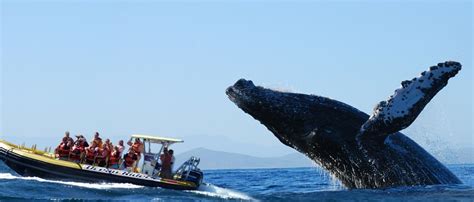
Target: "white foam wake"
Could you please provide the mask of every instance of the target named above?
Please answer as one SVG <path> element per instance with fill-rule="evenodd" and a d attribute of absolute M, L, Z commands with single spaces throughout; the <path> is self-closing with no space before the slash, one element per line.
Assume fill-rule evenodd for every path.
<path fill-rule="evenodd" d="M 10 173 L 0 173 L 0 179 L 13 179 L 28 180 L 51 183 L 67 185 L 72 186 L 88 188 L 97 189 L 128 189 L 143 188 L 143 186 L 125 183 L 92 183 L 74 182 L 60 181 L 52 180 L 48 180 L 36 177 L 23 177 L 15 176 Z"/>
<path fill-rule="evenodd" d="M 12 175 L 11 173 L 0 173 L 0 180 L 25 180 L 41 182 L 60 184 L 71 186 L 103 190 L 108 189 L 130 189 L 143 188 L 143 186 L 125 183 L 94 183 L 76 182 L 64 181 L 48 180 L 37 177 L 24 177 Z M 189 192 L 212 197 L 216 197 L 224 199 L 234 199 L 243 200 L 256 201 L 257 200 L 243 193 L 236 191 L 219 187 L 211 184 L 202 183 L 198 190 L 188 191 Z"/>
<path fill-rule="evenodd" d="M 219 187 L 211 184 L 203 183 L 202 183 L 198 189 L 199 190 L 188 191 L 190 192 L 213 197 L 218 197 L 224 199 L 236 199 L 252 201 L 257 201 L 257 200 L 243 193 L 236 191 Z"/>

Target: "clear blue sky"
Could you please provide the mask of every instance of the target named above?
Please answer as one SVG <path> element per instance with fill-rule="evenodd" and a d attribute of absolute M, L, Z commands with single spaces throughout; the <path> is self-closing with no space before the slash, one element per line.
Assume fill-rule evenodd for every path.
<path fill-rule="evenodd" d="M 414 124 L 404 132 L 431 151 L 441 147 L 473 147 L 473 125 L 472 16 L 473 6 L 470 1 L 434 1 L 402 2 L 394 1 L 286 2 L 273 3 L 262 1 L 255 3 L 245 1 L 197 3 L 193 2 L 127 1 L 69 1 L 7 1 L 1 1 L 1 57 L 2 89 L 1 138 L 17 143 L 55 145 L 65 130 L 91 137 L 95 130 L 114 140 L 136 133 L 153 134 L 184 138 L 186 143 L 178 149 L 184 150 L 199 146 L 215 149 L 246 153 L 258 156 L 272 156 L 293 152 L 284 146 L 265 128 L 230 102 L 223 91 L 240 78 L 252 79 L 258 85 L 326 96 L 346 102 L 370 114 L 374 105 L 392 94 L 402 80 L 411 79 L 430 66 L 446 60 L 454 60 L 463 63 L 463 70 L 432 101 Z"/>

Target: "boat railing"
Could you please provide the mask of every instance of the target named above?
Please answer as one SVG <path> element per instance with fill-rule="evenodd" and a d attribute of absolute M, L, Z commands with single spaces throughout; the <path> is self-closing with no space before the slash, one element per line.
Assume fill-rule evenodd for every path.
<path fill-rule="evenodd" d="M 19 149 L 20 150 L 31 153 L 41 155 L 52 158 L 55 156 L 51 154 L 52 153 L 45 151 L 47 150 L 43 151 L 37 149 L 37 145 L 35 144 L 34 144 L 30 147 L 26 146 L 25 143 L 18 145 L 8 142 L 4 140 L 0 140 L 0 142 L 9 146 L 13 148 Z"/>
<path fill-rule="evenodd" d="M 198 166 L 200 162 L 200 158 L 199 158 L 192 156 L 178 168 L 174 175 L 175 179 L 180 179 L 184 177 L 185 178 L 187 178 L 192 170 L 198 170 Z"/>

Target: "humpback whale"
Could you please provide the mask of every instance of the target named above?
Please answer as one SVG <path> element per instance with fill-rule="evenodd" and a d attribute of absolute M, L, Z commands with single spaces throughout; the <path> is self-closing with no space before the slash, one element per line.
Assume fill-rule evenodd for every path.
<path fill-rule="evenodd" d="M 461 184 L 460 180 L 441 163 L 411 139 L 399 132 L 410 125 L 434 96 L 447 84 L 448 80 L 456 75 L 461 69 L 461 63 L 449 61 L 431 67 L 412 80 L 403 81 L 400 88 L 396 90 L 388 99 L 377 104 L 371 116 L 349 105 L 336 100 L 320 96 L 278 91 L 254 85 L 252 81 L 243 79 L 238 80 L 234 85 L 227 88 L 226 93 L 231 101 L 266 127 L 284 144 L 304 154 L 329 172 L 348 188 L 385 188 L 390 187 L 441 184 Z"/>

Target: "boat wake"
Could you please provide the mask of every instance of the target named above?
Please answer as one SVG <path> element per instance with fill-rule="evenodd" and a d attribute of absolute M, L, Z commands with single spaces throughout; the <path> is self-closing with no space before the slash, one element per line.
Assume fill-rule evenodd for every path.
<path fill-rule="evenodd" d="M 95 189 L 130 189 L 143 188 L 143 186 L 136 185 L 132 184 L 122 183 L 90 183 L 78 182 L 64 181 L 48 180 L 37 177 L 22 177 L 13 175 L 10 173 L 0 173 L 0 181 L 1 179 L 12 180 L 27 180 L 41 182 L 60 184 L 79 187 Z"/>
<path fill-rule="evenodd" d="M 37 177 L 27 177 L 17 176 L 10 173 L 0 173 L 0 182 L 3 180 L 10 180 L 33 181 L 41 183 L 59 184 L 71 187 L 71 188 L 76 187 L 91 189 L 100 190 L 105 190 L 130 189 L 130 190 L 137 189 L 144 189 L 145 192 L 152 192 L 156 193 L 156 189 L 151 190 L 147 187 L 132 184 L 122 183 L 90 183 L 82 182 L 64 181 L 50 180 L 44 179 Z M 184 191 L 191 194 L 200 195 L 204 197 L 217 198 L 231 200 L 245 200 L 254 201 L 255 199 L 243 193 L 228 189 L 219 187 L 211 184 L 203 183 L 198 190 L 188 191 Z M 168 191 L 164 189 L 156 188 L 162 191 Z M 174 192 L 170 192 L 166 194 L 171 194 Z"/>
<path fill-rule="evenodd" d="M 236 191 L 224 188 L 219 187 L 211 184 L 206 183 L 202 183 L 198 189 L 198 190 L 187 191 L 189 192 L 212 197 L 218 197 L 224 199 L 235 199 L 242 200 L 255 201 L 257 200 L 243 193 Z"/>

